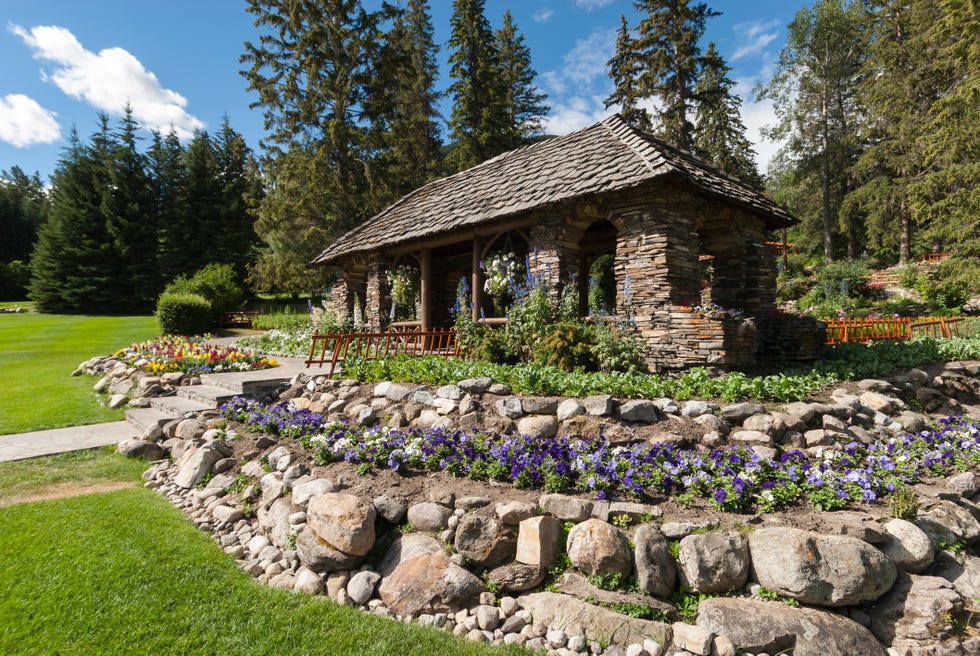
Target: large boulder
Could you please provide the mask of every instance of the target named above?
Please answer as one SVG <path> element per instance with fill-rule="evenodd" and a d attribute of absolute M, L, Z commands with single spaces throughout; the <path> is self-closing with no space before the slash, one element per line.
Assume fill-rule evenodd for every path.
<path fill-rule="evenodd" d="M 213 465 L 224 456 L 218 448 L 210 443 L 199 446 L 193 446 L 185 451 L 180 457 L 177 464 L 178 471 L 174 478 L 174 483 L 179 486 L 188 489 L 195 487 L 210 472 Z"/>
<path fill-rule="evenodd" d="M 737 532 L 715 532 L 688 535 L 681 540 L 678 549 L 678 573 L 681 584 L 694 591 L 709 593 L 725 592 L 745 585 L 749 571 L 749 552 L 745 540 Z"/>
<path fill-rule="evenodd" d="M 632 569 L 632 556 L 626 535 L 618 528 L 604 521 L 592 518 L 576 525 L 569 532 L 567 540 L 567 553 L 573 565 L 586 574 L 599 576 L 620 574 L 624 577 L 628 575 Z"/>
<path fill-rule="evenodd" d="M 642 524 L 637 529 L 634 535 L 634 556 L 637 580 L 640 589 L 654 595 L 664 597 L 670 595 L 673 591 L 676 580 L 676 569 L 674 560 L 670 553 L 669 544 L 661 532 L 653 524 Z"/>
<path fill-rule="evenodd" d="M 300 562 L 314 572 L 331 572 L 350 569 L 357 566 L 362 562 L 363 558 L 344 553 L 335 549 L 331 545 L 320 539 L 307 524 L 300 530 L 295 539 L 296 552 Z"/>
<path fill-rule="evenodd" d="M 957 628 L 954 621 L 964 609 L 963 599 L 954 589 L 952 584 L 946 580 L 938 577 L 913 575 L 902 573 L 890 592 L 877 601 L 870 609 L 872 632 L 885 643 L 891 645 L 898 639 L 921 641 L 938 641 L 951 637 Z"/>
<path fill-rule="evenodd" d="M 354 495 L 343 493 L 327 493 L 310 498 L 307 508 L 307 523 L 320 539 L 339 551 L 356 556 L 365 556 L 374 545 L 375 539 L 374 523 L 377 514 L 372 501 Z"/>
<path fill-rule="evenodd" d="M 962 542 L 968 545 L 980 540 L 980 522 L 966 509 L 950 501 L 940 501 L 928 509 L 919 513 L 914 523 L 929 535 L 937 545 L 941 542 L 950 545 L 958 542 Z"/>
<path fill-rule="evenodd" d="M 791 653 L 795 656 L 886 656 L 886 650 L 867 629 L 853 621 L 835 613 L 807 608 L 795 608 L 780 602 L 770 602 L 744 598 L 716 598 L 703 599 L 698 606 L 696 624 L 719 635 L 727 635 L 742 651 L 750 653 Z"/>
<path fill-rule="evenodd" d="M 539 586 L 543 581 L 546 574 L 546 569 L 540 566 L 516 562 L 491 570 L 487 575 L 488 579 L 501 593 L 518 592 L 532 589 Z"/>
<path fill-rule="evenodd" d="M 547 567 L 554 561 L 559 543 L 561 531 L 561 524 L 556 518 L 549 516 L 539 516 L 525 519 L 520 522 L 515 558 L 518 562 L 541 567 Z"/>
<path fill-rule="evenodd" d="M 882 552 L 891 559 L 899 569 L 912 572 L 920 572 L 931 564 L 935 557 L 935 552 L 932 542 L 927 534 L 913 523 L 899 518 L 895 518 L 884 524 L 883 528 L 889 538 L 881 545 Z"/>
<path fill-rule="evenodd" d="M 516 549 L 516 542 L 510 529 L 499 518 L 492 516 L 480 516 L 471 512 L 462 517 L 456 530 L 454 545 L 456 551 L 471 561 L 482 567 L 493 567 L 513 557 Z"/>
<path fill-rule="evenodd" d="M 377 591 L 382 601 L 394 614 L 414 616 L 422 612 L 453 612 L 476 605 L 484 589 L 479 579 L 465 569 L 451 562 L 438 541 L 426 535 L 405 536 L 395 541 L 379 567 L 378 572 L 383 578 Z"/>
<path fill-rule="evenodd" d="M 602 607 L 593 605 L 568 595 L 546 592 L 539 592 L 523 595 L 518 600 L 522 608 L 530 612 L 536 623 L 540 623 L 554 630 L 563 631 L 572 635 L 583 635 L 589 640 L 607 640 L 623 649 L 633 643 L 641 643 L 646 639 L 653 639 L 662 646 L 668 645 L 672 639 L 671 627 L 664 623 L 632 618 Z"/>
<path fill-rule="evenodd" d="M 827 606 L 845 606 L 875 600 L 888 590 L 894 582 L 897 574 L 896 565 L 880 551 L 858 539 L 841 536 L 828 536 L 793 528 L 775 527 L 756 530 L 749 538 L 752 565 L 757 581 L 770 590 L 806 603 Z"/>

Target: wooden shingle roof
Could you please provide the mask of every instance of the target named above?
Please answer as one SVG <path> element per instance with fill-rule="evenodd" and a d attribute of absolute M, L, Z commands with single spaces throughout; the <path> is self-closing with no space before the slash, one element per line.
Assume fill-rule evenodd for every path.
<path fill-rule="evenodd" d="M 582 130 L 505 153 L 471 168 L 428 184 L 408 194 L 358 227 L 341 236 L 314 260 L 312 264 L 327 264 L 343 256 L 371 251 L 415 240 L 454 232 L 489 221 L 526 212 L 539 207 L 584 196 L 625 190 L 660 177 L 672 176 L 708 194 L 738 205 L 764 218 L 770 227 L 783 227 L 796 222 L 792 216 L 758 191 L 660 140 L 633 128 L 617 114 Z"/>

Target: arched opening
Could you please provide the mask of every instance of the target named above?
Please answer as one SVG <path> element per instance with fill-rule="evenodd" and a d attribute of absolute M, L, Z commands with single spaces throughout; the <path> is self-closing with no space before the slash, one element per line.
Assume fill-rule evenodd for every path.
<path fill-rule="evenodd" d="M 480 318 L 504 317 L 508 308 L 512 304 L 519 288 L 527 282 L 528 274 L 528 259 L 530 252 L 530 239 L 524 231 L 518 229 L 500 233 L 487 240 L 483 246 L 479 264 L 483 283 L 482 290 L 482 306 L 477 310 Z"/>
<path fill-rule="evenodd" d="M 583 232 L 578 244 L 579 257 L 578 280 L 579 314 L 583 316 L 592 315 L 610 315 L 616 313 L 617 287 L 615 265 L 616 247 L 618 231 L 610 221 L 603 219 L 594 222 Z"/>

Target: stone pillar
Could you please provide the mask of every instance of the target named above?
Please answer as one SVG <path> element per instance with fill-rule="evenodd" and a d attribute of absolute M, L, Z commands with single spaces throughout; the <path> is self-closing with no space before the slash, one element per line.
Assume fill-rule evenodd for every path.
<path fill-rule="evenodd" d="M 367 266 L 365 294 L 365 307 L 364 326 L 366 330 L 379 331 L 390 322 L 391 300 L 390 290 L 388 288 L 387 277 L 390 264 L 376 256 L 371 256 Z"/>
<path fill-rule="evenodd" d="M 561 222 L 558 216 L 543 216 L 532 224 L 530 231 L 529 266 L 531 275 L 547 287 L 550 293 L 555 294 L 559 291 L 561 282 L 564 280 L 562 268 L 563 264 L 561 237 Z"/>
<path fill-rule="evenodd" d="M 352 293 L 346 276 L 342 273 L 330 289 L 329 294 L 329 300 L 325 303 L 328 310 L 334 314 L 340 322 L 345 322 L 351 317 L 352 303 Z"/>
<path fill-rule="evenodd" d="M 362 263 L 346 262 L 336 282 L 331 289 L 328 307 L 341 322 L 351 322 L 355 316 L 355 304 L 363 308 L 365 303 L 367 270 Z"/>

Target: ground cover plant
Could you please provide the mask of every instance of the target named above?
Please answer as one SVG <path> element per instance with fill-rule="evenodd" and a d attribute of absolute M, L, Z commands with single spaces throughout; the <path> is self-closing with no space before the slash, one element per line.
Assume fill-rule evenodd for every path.
<path fill-rule="evenodd" d="M 609 494 L 648 497 L 667 495 L 682 501 L 703 498 L 725 511 L 772 510 L 805 501 L 819 510 L 839 509 L 855 502 L 871 502 L 929 476 L 942 476 L 980 464 L 980 427 L 977 422 L 950 417 L 942 420 L 937 428 L 895 437 L 866 446 L 854 441 L 841 451 L 827 449 L 814 459 L 797 450 L 786 451 L 771 459 L 761 457 L 749 447 L 725 447 L 706 452 L 666 443 L 614 446 L 605 441 L 570 438 L 540 438 L 517 434 L 497 436 L 439 429 L 387 429 L 329 422 L 320 413 L 291 409 L 286 402 L 270 406 L 238 397 L 219 409 L 227 419 L 243 423 L 247 430 L 296 439 L 313 452 L 318 465 L 340 460 L 362 465 L 365 472 L 372 467 L 401 471 L 441 471 L 478 480 L 508 481 L 519 488 L 542 488 L 553 493 L 574 489 L 590 492 L 601 500 Z"/>
<path fill-rule="evenodd" d="M 54 315 L 34 313 L 0 315 L 0 385 L 3 392 L 3 401 L 0 405 L 0 435 L 67 426 L 122 420 L 123 411 L 104 408 L 93 402 L 92 381 L 89 377 L 73 377 L 69 375 L 80 363 L 95 354 L 112 352 L 120 345 L 147 339 L 158 333 L 154 317 L 107 317 Z"/>
<path fill-rule="evenodd" d="M 157 493 L 139 488 L 0 508 L 0 630 L 0 653 L 30 655 L 197 654 L 380 654 L 526 654 L 517 648 L 491 647 L 457 639 L 435 629 L 402 624 L 333 603 L 322 597 L 306 596 L 257 584 L 209 538 Z"/>
<path fill-rule="evenodd" d="M 196 374 L 259 370 L 279 366 L 274 358 L 260 355 L 251 350 L 234 346 L 223 346 L 207 342 L 210 336 L 185 337 L 187 336 L 166 335 L 147 341 L 134 344 L 115 353 L 132 366 L 156 374 L 178 371 L 191 374 Z"/>

